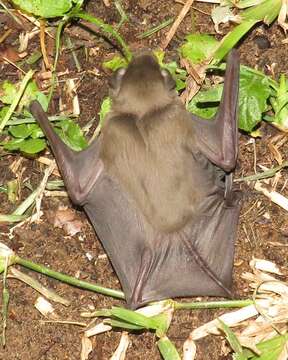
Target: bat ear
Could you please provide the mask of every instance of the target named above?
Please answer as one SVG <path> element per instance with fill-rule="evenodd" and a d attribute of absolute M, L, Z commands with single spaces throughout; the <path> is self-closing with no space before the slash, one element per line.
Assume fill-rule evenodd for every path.
<path fill-rule="evenodd" d="M 168 70 L 166 69 L 161 69 L 161 74 L 164 80 L 165 88 L 166 86 L 167 90 L 171 90 L 175 89 L 176 85 L 175 81 Z"/>
<path fill-rule="evenodd" d="M 121 83 L 123 78 L 125 74 L 127 69 L 125 68 L 119 68 L 113 75 L 109 80 L 109 86 L 113 94 L 113 95 L 117 95 L 120 89 Z"/>

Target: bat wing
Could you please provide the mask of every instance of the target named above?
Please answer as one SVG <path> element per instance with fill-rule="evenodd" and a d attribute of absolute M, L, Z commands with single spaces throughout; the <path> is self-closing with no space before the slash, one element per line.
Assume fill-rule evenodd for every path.
<path fill-rule="evenodd" d="M 84 208 L 92 223 L 110 259 L 122 285 L 128 305 L 132 308 L 136 308 L 149 302 L 174 297 L 203 295 L 224 296 L 231 296 L 232 272 L 235 238 L 239 213 L 239 204 L 236 197 L 233 206 L 227 207 L 224 201 L 224 191 L 213 191 L 211 195 L 203 201 L 199 209 L 199 216 L 195 218 L 180 231 L 169 234 L 158 233 L 149 228 L 143 216 L 126 193 L 104 171 L 98 179 L 95 191 L 91 191 Z"/>
<path fill-rule="evenodd" d="M 238 150 L 238 104 L 239 82 L 239 57 L 236 50 L 232 50 L 228 56 L 225 77 L 223 92 L 218 111 L 214 119 L 210 120 L 201 119 L 193 115 L 192 116 L 192 120 L 194 125 L 194 129 L 197 135 L 198 142 L 197 144 L 202 154 L 206 156 L 211 162 L 228 173 L 235 169 Z"/>
<path fill-rule="evenodd" d="M 83 205 L 84 202 L 100 174 L 103 170 L 103 164 L 99 158 L 100 145 L 100 141 L 97 139 L 86 149 L 80 152 L 73 151 L 63 142 L 54 130 L 49 121 L 47 115 L 42 108 L 39 102 L 36 100 L 31 102 L 30 107 L 30 111 L 39 124 L 47 138 L 51 147 L 64 181 L 70 197 L 74 204 Z"/>

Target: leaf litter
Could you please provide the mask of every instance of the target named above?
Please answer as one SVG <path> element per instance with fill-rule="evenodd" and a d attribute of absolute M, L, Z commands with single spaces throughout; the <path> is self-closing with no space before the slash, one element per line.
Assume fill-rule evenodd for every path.
<path fill-rule="evenodd" d="M 281 105 L 280 105 L 280 112 L 284 108 L 281 108 Z M 277 98 L 277 96 L 280 96 L 276 94 L 276 98 Z M 263 111 L 261 111 L 261 116 Z M 164 338 L 164 341 L 166 341 L 166 339 Z M 276 112 L 278 112 L 279 113 L 278 109 Z M 274 105 L 276 109 L 276 105 Z M 284 115 L 284 118 L 285 118 L 285 115 Z M 260 117 L 258 116 L 258 118 Z M 265 309 L 265 306 L 264 309 Z M 273 313 L 273 310 L 272 313 Z M 281 102 L 282 100 L 280 102 Z M 261 289 L 259 288 L 259 289 Z M 90 347 L 88 346 L 88 347 Z M 284 91 L 285 92 L 285 91 Z M 265 108 L 266 109 L 266 108 Z M 278 108 L 279 109 L 279 108 Z M 271 280 L 271 279 L 270 279 Z M 273 280 L 274 281 L 274 280 Z M 267 289 L 266 290 L 267 290 Z M 263 305 L 264 306 L 264 305 Z M 258 309 L 259 310 L 259 309 Z M 255 349 L 255 348 L 254 349 Z"/>

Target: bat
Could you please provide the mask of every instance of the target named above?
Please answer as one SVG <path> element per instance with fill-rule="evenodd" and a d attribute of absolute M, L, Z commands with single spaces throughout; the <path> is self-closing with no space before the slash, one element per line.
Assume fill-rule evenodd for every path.
<path fill-rule="evenodd" d="M 128 306 L 135 309 L 149 302 L 173 297 L 196 296 L 231 296 L 234 244 L 236 236 L 240 205 L 239 196 L 232 186 L 232 175 L 236 165 L 238 145 L 237 113 L 238 109 L 239 63 L 238 53 L 234 49 L 228 56 L 222 97 L 217 114 L 212 120 L 201 119 L 186 111 L 175 90 L 175 83 L 168 71 L 161 68 L 149 52 L 136 56 L 126 68 L 119 69 L 110 80 L 110 90 L 112 101 L 111 110 L 107 116 L 100 135 L 89 147 L 80 152 L 76 152 L 67 147 L 54 131 L 45 113 L 37 101 L 31 103 L 30 110 L 48 139 L 72 202 L 83 207 L 91 222 L 120 280 Z"/>

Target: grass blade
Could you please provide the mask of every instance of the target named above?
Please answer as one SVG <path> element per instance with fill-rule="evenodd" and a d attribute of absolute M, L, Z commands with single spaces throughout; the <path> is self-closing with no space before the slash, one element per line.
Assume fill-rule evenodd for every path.
<path fill-rule="evenodd" d="M 26 87 L 30 80 L 31 80 L 34 73 L 34 71 L 33 70 L 29 70 L 22 80 L 19 90 L 16 95 L 5 116 L 0 124 L 0 133 L 4 128 L 15 110 L 21 98 L 24 93 Z"/>
<path fill-rule="evenodd" d="M 163 336 L 157 343 L 157 345 L 161 354 L 164 359 L 165 360 L 181 360 L 180 356 L 172 342 L 167 338 L 169 337 Z"/>

